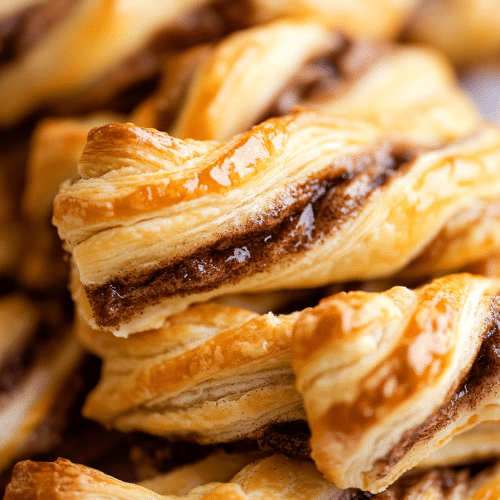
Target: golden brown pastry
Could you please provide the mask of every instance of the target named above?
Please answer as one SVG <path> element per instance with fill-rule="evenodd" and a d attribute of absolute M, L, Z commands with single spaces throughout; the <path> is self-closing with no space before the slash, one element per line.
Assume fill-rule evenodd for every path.
<path fill-rule="evenodd" d="M 421 1 L 409 23 L 408 35 L 411 39 L 435 46 L 445 53 L 457 64 L 464 65 L 500 53 L 500 34 L 498 30 L 498 25 L 500 21 L 500 4 L 494 0 L 434 0 L 432 1 Z"/>
<path fill-rule="evenodd" d="M 161 327 L 165 318 L 190 304 L 229 293 L 323 286 L 327 283 L 369 279 L 397 274 L 423 251 L 429 252 L 436 237 L 447 224 L 482 205 L 497 204 L 500 194 L 500 130 L 489 124 L 467 139 L 431 151 L 369 122 L 302 111 L 269 120 L 226 142 L 179 140 L 158 132 L 127 125 L 111 125 L 93 130 L 79 164 L 80 181 L 64 184 L 56 197 L 53 220 L 80 276 L 74 281 L 73 294 L 85 319 L 94 326 L 124 336 L 134 332 Z M 439 262 L 440 272 L 484 257 L 497 251 L 496 238 L 486 231 L 472 239 L 474 246 L 455 244 L 445 263 Z M 432 261 L 428 267 L 420 262 L 419 271 L 426 276 L 435 271 Z M 82 285 L 90 302 L 91 314 L 84 294 L 79 292 Z"/>
<path fill-rule="evenodd" d="M 69 400 L 73 391 L 66 386 L 69 377 L 76 369 L 82 357 L 82 352 L 78 342 L 69 331 L 49 334 L 43 331 L 40 308 L 18 293 L 2 296 L 0 302 L 0 470 L 6 469 L 16 458 L 27 456 L 31 453 L 45 451 L 56 444 L 50 440 L 58 437 L 50 435 L 50 425 L 47 420 L 56 405 L 61 404 L 61 395 L 65 393 L 65 401 Z M 37 428 L 45 421 L 45 432 L 37 435 Z"/>
<path fill-rule="evenodd" d="M 498 328 L 500 281 L 466 274 L 445 276 L 414 291 L 401 287 L 395 287 L 383 293 L 352 292 L 334 295 L 303 314 L 295 325 L 293 343 L 293 365 L 297 380 L 297 388 L 303 397 L 311 434 L 312 455 L 320 471 L 342 488 L 357 487 L 373 492 L 383 491 L 403 473 L 421 462 L 456 435 L 480 423 L 500 419 L 498 374 L 500 368 L 497 352 L 500 335 Z"/>
<path fill-rule="evenodd" d="M 223 17 L 209 16 L 208 0 L 167 1 L 161 0 L 145 9 L 142 2 L 135 0 L 124 2 L 113 0 L 51 1 L 33 2 L 32 6 L 10 4 L 10 9 L 0 11 L 0 22 L 3 26 L 0 47 L 2 78 L 0 85 L 0 127 L 10 126 L 40 108 L 51 107 L 66 112 L 77 109 L 86 112 L 93 107 L 108 107 L 117 94 L 124 94 L 125 90 L 155 75 L 163 54 L 177 46 L 183 47 L 225 34 L 225 27 L 219 30 Z M 161 41 L 154 40 L 161 35 Z"/>
<path fill-rule="evenodd" d="M 210 482 L 199 486 L 186 493 L 162 495 L 138 485 L 119 481 L 94 469 L 59 458 L 56 462 L 21 462 L 16 465 L 11 482 L 6 491 L 5 500 L 29 500 L 39 498 L 50 500 L 63 499 L 68 500 L 102 498 L 113 500 L 256 500 L 261 499 L 276 500 L 286 498 L 292 500 L 362 500 L 369 498 L 376 500 L 486 500 L 497 498 L 499 493 L 499 465 L 491 467 L 476 475 L 471 474 L 470 470 L 436 469 L 403 478 L 383 493 L 371 495 L 356 489 L 340 490 L 322 477 L 311 461 L 299 461 L 275 455 L 246 466 L 228 482 Z"/>
<path fill-rule="evenodd" d="M 294 106 L 299 105 L 328 112 L 379 120 L 393 129 L 403 131 L 420 129 L 423 136 L 432 128 L 434 134 L 439 129 L 444 141 L 470 132 L 479 123 L 479 114 L 465 94 L 457 88 L 453 71 L 447 61 L 437 53 L 421 47 L 392 45 L 372 42 L 336 31 L 314 22 L 285 20 L 237 32 L 225 38 L 216 46 L 191 49 L 175 57 L 166 67 L 164 82 L 152 97 L 138 107 L 132 116 L 132 123 L 165 131 L 176 137 L 203 140 L 224 140 L 272 116 L 288 114 Z"/>
<path fill-rule="evenodd" d="M 191 306 L 188 310 L 171 317 L 161 329 L 139 333 L 128 339 L 117 338 L 107 332 L 92 331 L 83 321 L 78 329 L 80 338 L 86 347 L 102 357 L 104 362 L 99 384 L 88 396 L 83 409 L 84 416 L 125 432 L 137 430 L 166 437 L 195 440 L 201 443 L 221 442 L 247 438 L 258 439 L 282 423 L 306 420 L 301 399 L 294 386 L 294 377 L 291 366 L 291 332 L 298 313 L 286 315 L 258 314 L 242 309 L 210 303 Z"/>

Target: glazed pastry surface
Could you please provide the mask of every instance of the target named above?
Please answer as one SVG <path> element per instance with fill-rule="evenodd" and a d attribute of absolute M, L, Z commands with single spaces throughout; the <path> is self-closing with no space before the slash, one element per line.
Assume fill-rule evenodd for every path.
<path fill-rule="evenodd" d="M 337 294 L 324 300 L 316 307 L 304 312 L 294 327 L 293 362 L 299 392 L 303 395 L 311 434 L 312 455 L 319 469 L 340 487 L 357 487 L 374 492 L 383 490 L 407 470 L 418 464 L 456 435 L 480 423 L 500 419 L 498 375 L 500 367 L 497 355 L 500 281 L 466 274 L 444 276 L 414 291 L 403 287 L 395 287 L 383 293 L 354 292 Z"/>
<path fill-rule="evenodd" d="M 370 122 L 321 114 L 313 111 L 301 111 L 279 118 L 271 119 L 226 142 L 180 140 L 154 130 L 127 125 L 111 125 L 93 130 L 79 164 L 80 181 L 63 184 L 55 200 L 54 221 L 77 270 L 94 315 L 86 314 L 83 302 L 79 307 L 90 324 L 122 336 L 160 326 L 165 317 L 198 302 L 229 293 L 322 286 L 329 283 L 377 278 L 396 274 L 425 251 L 429 252 L 442 229 L 456 218 L 498 202 L 500 195 L 499 172 L 500 134 L 497 128 L 486 124 L 474 135 L 445 147 L 423 147 Z M 461 266 L 495 252 L 498 244 L 487 230 L 465 241 L 474 241 L 474 247 L 457 244 L 447 256 L 448 267 Z M 433 264 L 419 263 L 422 274 L 433 273 Z M 72 292 L 76 299 L 82 298 L 77 280 Z"/>

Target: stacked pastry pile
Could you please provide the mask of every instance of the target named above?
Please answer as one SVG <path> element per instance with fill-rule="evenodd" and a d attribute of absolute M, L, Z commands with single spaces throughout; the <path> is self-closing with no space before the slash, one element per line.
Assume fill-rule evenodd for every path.
<path fill-rule="evenodd" d="M 24 353 L 21 374 L 1 368 L 10 388 L 3 404 L 4 468 L 17 459 L 34 455 L 28 438 L 68 385 L 85 349 L 103 360 L 99 383 L 84 400 L 83 415 L 122 436 L 143 433 L 171 443 L 197 442 L 203 460 L 135 485 L 67 460 L 18 462 L 4 498 L 205 498 L 282 498 L 284 494 L 308 498 L 492 498 L 499 495 L 500 428 L 498 343 L 500 278 L 495 273 L 500 245 L 500 128 L 484 119 L 456 82 L 452 64 L 436 50 L 394 40 L 404 37 L 431 40 L 433 16 L 415 0 L 286 3 L 283 7 L 274 2 L 159 2 L 147 12 L 139 2 L 37 2 L 6 12 L 3 27 L 0 123 L 16 141 L 26 126 L 31 140 L 18 164 L 28 165 L 21 193 L 5 188 L 22 215 L 6 206 L 5 256 L 5 334 L 0 358 L 6 365 L 20 345 L 32 345 L 37 330 L 36 355 Z M 70 267 L 69 286 L 76 310 L 72 321 L 62 314 L 61 284 L 66 276 L 49 223 L 54 195 L 53 216 Z M 442 10 L 455 17 L 461 5 L 442 1 Z M 483 41 L 486 56 L 497 41 L 493 35 Z M 40 297 L 50 290 L 54 298 L 50 309 Z M 27 244 L 21 227 L 29 227 L 34 244 Z M 10 167 L 15 143 L 4 160 Z M 27 417 L 32 407 L 38 417 Z"/>

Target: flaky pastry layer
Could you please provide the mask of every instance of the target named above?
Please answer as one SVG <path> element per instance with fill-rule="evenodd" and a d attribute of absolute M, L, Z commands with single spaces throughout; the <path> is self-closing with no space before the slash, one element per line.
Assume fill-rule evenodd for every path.
<path fill-rule="evenodd" d="M 466 274 L 445 276 L 414 291 L 399 286 L 382 293 L 353 292 L 334 295 L 302 315 L 295 325 L 293 362 L 299 392 L 303 395 L 311 434 L 312 455 L 321 471 L 340 487 L 358 487 L 374 492 L 383 490 L 405 471 L 413 467 L 458 434 L 479 423 L 500 419 L 498 374 L 500 367 L 496 350 L 500 335 L 498 328 L 500 281 Z"/>
<path fill-rule="evenodd" d="M 102 357 L 104 361 L 100 382 L 87 398 L 83 410 L 85 416 L 122 431 L 139 430 L 163 436 L 196 440 L 201 443 L 220 442 L 246 438 L 258 438 L 275 425 L 292 421 L 304 421 L 305 416 L 301 399 L 294 387 L 294 378 L 291 366 L 291 332 L 298 313 L 276 316 L 272 314 L 259 315 L 243 309 L 209 303 L 194 306 L 170 318 L 162 328 L 137 334 L 129 339 L 116 338 L 107 332 L 92 331 L 83 321 L 78 329 L 80 337 L 87 346 Z"/>
<path fill-rule="evenodd" d="M 430 152 L 370 122 L 325 115 L 310 111 L 300 111 L 280 118 L 271 119 L 224 143 L 179 140 L 153 130 L 126 125 L 112 125 L 92 130 L 79 165 L 81 180 L 63 185 L 56 198 L 53 219 L 79 273 L 94 316 L 85 315 L 90 324 L 122 336 L 160 326 L 165 317 L 185 308 L 190 304 L 228 293 L 321 286 L 327 283 L 376 278 L 395 274 L 428 249 L 445 225 L 468 210 L 476 210 L 477 203 L 497 203 L 500 196 L 500 130 L 487 124 L 470 138 Z M 473 246 L 458 245 L 450 260 L 459 267 L 497 250 L 497 242 L 486 230 Z M 434 272 L 431 265 L 421 271 L 426 274 Z M 75 287 L 73 297 L 81 297 Z"/>

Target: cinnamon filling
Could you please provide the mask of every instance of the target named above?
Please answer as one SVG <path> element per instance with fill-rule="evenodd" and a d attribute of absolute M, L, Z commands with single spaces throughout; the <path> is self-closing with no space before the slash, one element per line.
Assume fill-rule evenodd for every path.
<path fill-rule="evenodd" d="M 262 437 L 257 440 L 258 445 L 260 449 L 266 452 L 279 453 L 294 458 L 309 458 L 311 450 L 309 442 L 310 435 L 310 431 L 306 421 L 291 422 L 278 424 L 267 429 Z"/>
<path fill-rule="evenodd" d="M 343 160 L 355 166 L 338 175 L 339 165 L 334 165 L 299 184 L 291 184 L 271 208 L 258 215 L 243 228 L 239 227 L 221 234 L 220 238 L 189 253 L 166 261 L 148 270 L 129 273 L 98 286 L 86 286 L 85 290 L 90 301 L 98 324 L 105 329 L 126 321 L 139 311 L 168 297 L 181 296 L 213 290 L 225 284 L 233 284 L 255 273 L 268 271 L 277 263 L 283 261 L 283 255 L 293 256 L 305 252 L 323 240 L 352 218 L 353 214 L 359 211 L 376 190 L 401 172 L 404 165 L 408 165 L 416 152 L 401 147 L 393 146 Z M 355 182 L 362 183 L 363 189 L 350 189 Z"/>

